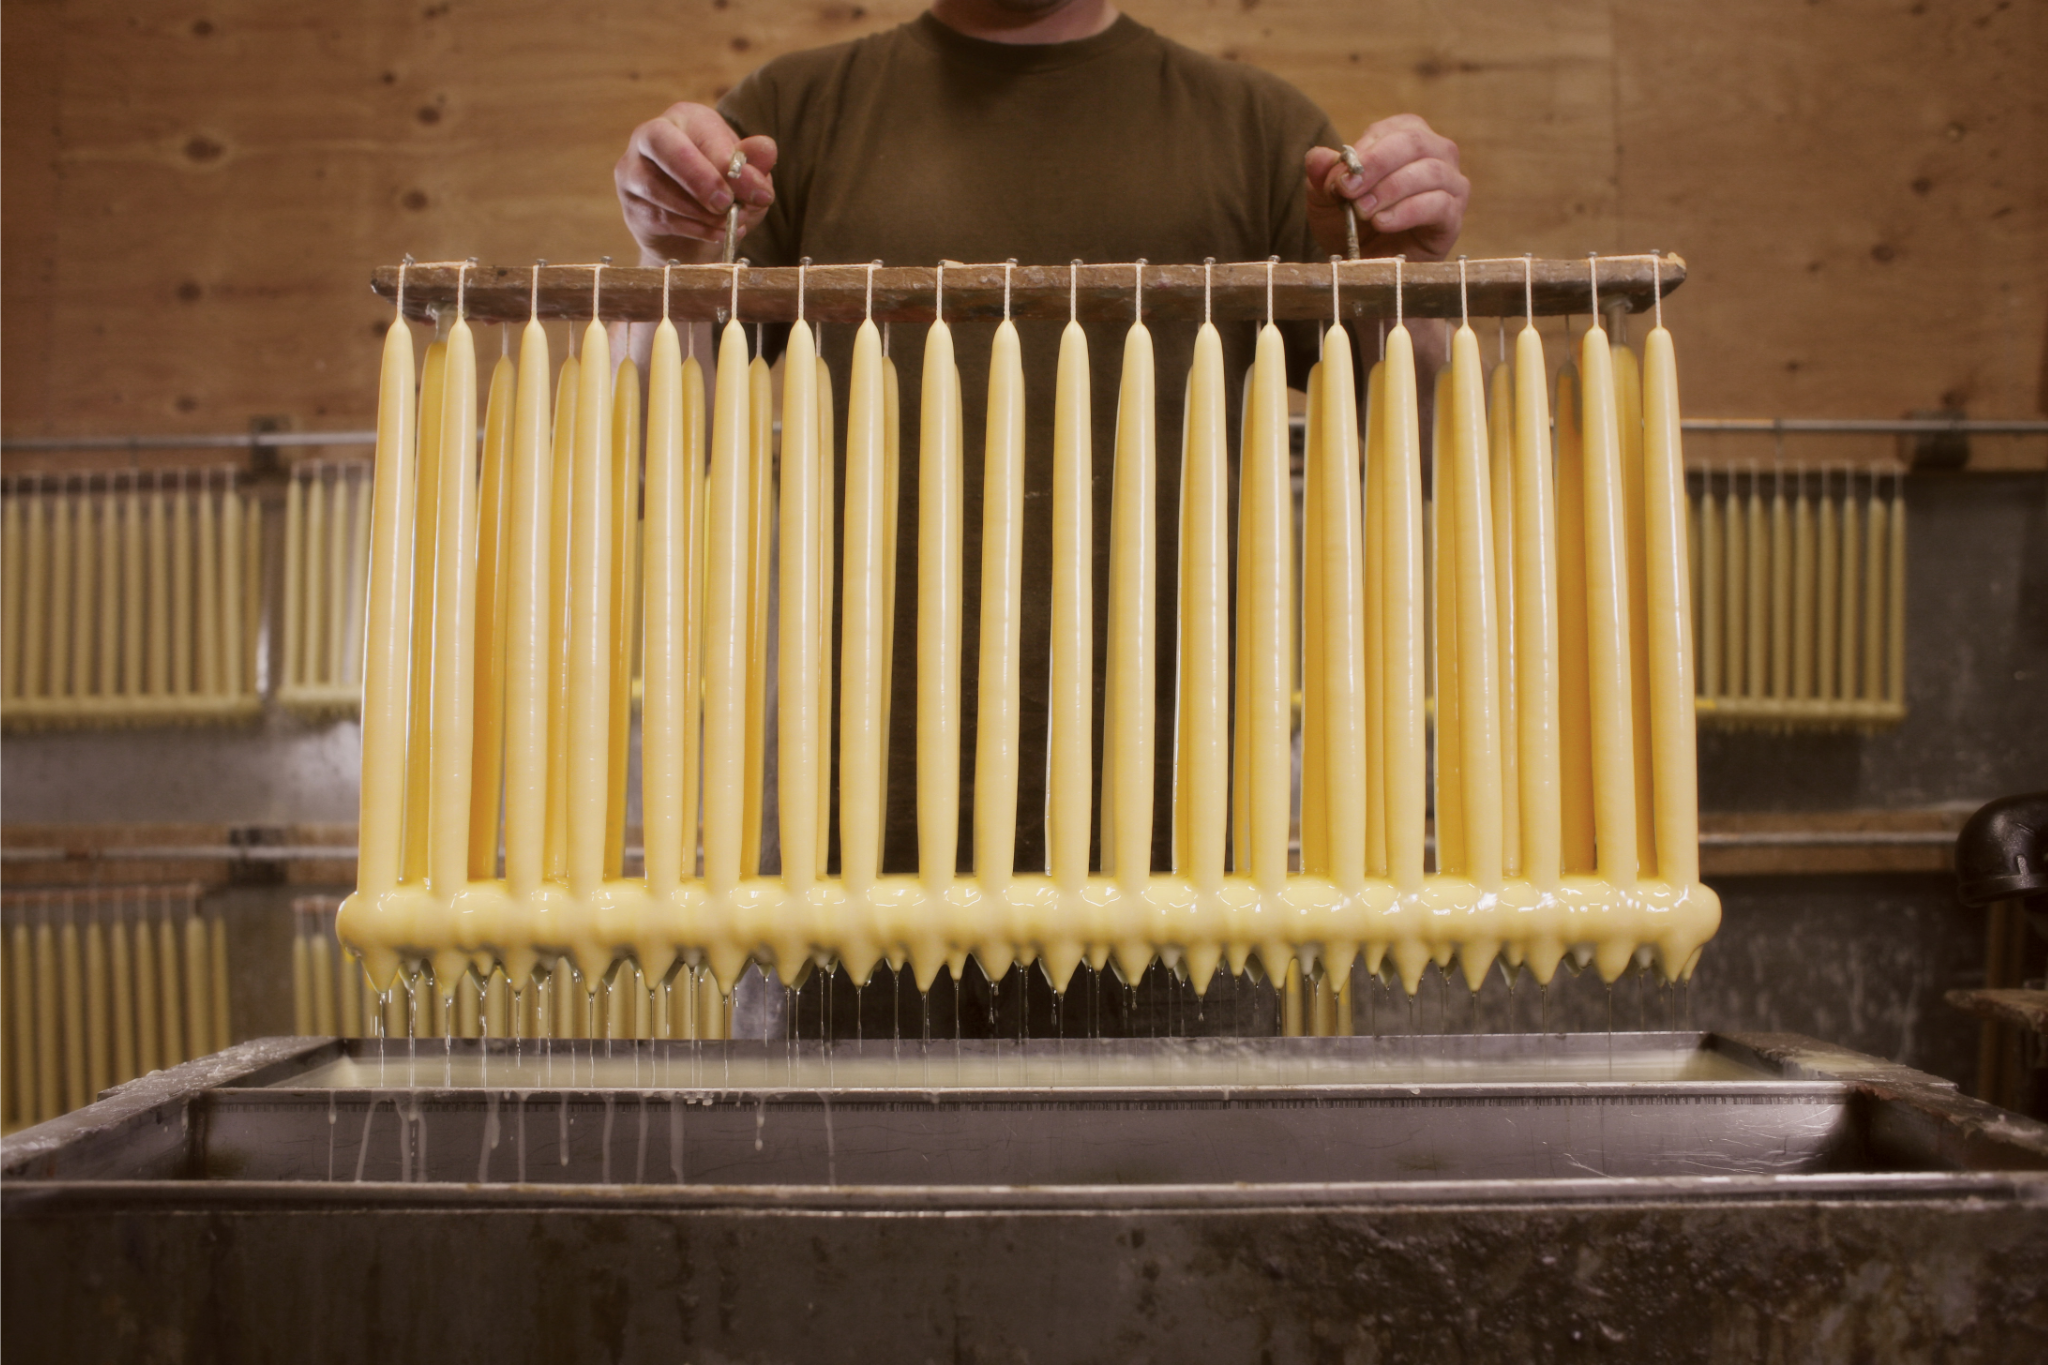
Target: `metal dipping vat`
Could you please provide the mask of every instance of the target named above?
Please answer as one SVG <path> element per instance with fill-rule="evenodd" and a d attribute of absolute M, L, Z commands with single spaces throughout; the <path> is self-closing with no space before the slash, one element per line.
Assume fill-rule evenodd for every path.
<path fill-rule="evenodd" d="M 844 1044 L 528 1042 L 261 1039 L 112 1090 L 97 1105 L 6 1139 L 0 1161 L 0 1346 L 14 1359 L 273 1360 L 310 1351 L 320 1360 L 1527 1359 L 2024 1359 L 2048 1341 L 2048 1128 L 1968 1099 L 1937 1078 L 1786 1034 L 1622 1033 Z"/>

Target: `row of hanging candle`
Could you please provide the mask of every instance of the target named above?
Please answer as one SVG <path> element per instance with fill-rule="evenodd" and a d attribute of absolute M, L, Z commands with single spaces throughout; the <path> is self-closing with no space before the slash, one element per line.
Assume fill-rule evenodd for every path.
<path fill-rule="evenodd" d="M 237 491 L 232 475 L 205 471 L 109 476 L 97 492 L 93 480 L 26 478 L 5 496 L 0 541 L 4 546 L 4 640 L 0 642 L 0 685 L 11 724 L 59 723 L 76 719 L 202 719 L 252 713 L 256 704 L 255 654 L 260 577 L 261 507 Z"/>
<path fill-rule="evenodd" d="M 1893 473 L 1890 497 L 1879 497 L 1879 474 L 1872 472 L 1859 499 L 1856 473 L 1846 470 L 1837 491 L 1830 471 L 1794 465 L 1771 470 L 1704 470 L 1692 507 L 1695 614 L 1700 624 L 1699 691 L 1703 721 L 1769 725 L 1895 723 L 1904 715 L 1906 519 L 1900 477 Z"/>
<path fill-rule="evenodd" d="M 315 716 L 354 710 L 359 700 L 364 603 L 362 586 L 367 570 L 370 519 L 368 466 L 360 461 L 331 465 L 309 460 L 294 465 L 285 490 L 282 668 L 277 700 L 288 709 Z"/>
<path fill-rule="evenodd" d="M 972 951 L 992 977 L 1037 956 L 1062 987 L 1082 957 L 1136 974 L 1157 951 L 1205 985 L 1218 961 L 1317 964 L 1340 988 L 1357 953 L 1377 972 L 1388 955 L 1411 990 L 1428 961 L 1461 960 L 1475 985 L 1500 951 L 1546 980 L 1567 949 L 1612 977 L 1641 955 L 1680 975 L 1718 923 L 1718 902 L 1699 884 L 1684 510 L 1671 339 L 1660 325 L 1647 340 L 1647 380 L 1617 387 L 1606 333 L 1589 329 L 1561 381 L 1554 493 L 1542 344 L 1531 325 L 1495 382 L 1492 426 L 1476 336 L 1460 327 L 1438 393 L 1438 877 L 1427 879 L 1421 466 L 1413 343 L 1398 320 L 1371 375 L 1362 488 L 1356 399 L 1347 333 L 1330 329 L 1312 400 L 1304 569 L 1307 753 L 1302 877 L 1289 880 L 1293 572 L 1284 357 L 1277 328 L 1261 328 L 1244 417 L 1234 726 L 1227 715 L 1226 446 L 1220 336 L 1204 323 L 1188 384 L 1181 535 L 1174 876 L 1150 869 L 1156 550 L 1152 351 L 1141 316 L 1126 338 L 1114 464 L 1102 874 L 1089 876 L 1090 470 L 1086 338 L 1077 324 L 1063 335 L 1056 391 L 1047 878 L 1013 871 L 1021 592 L 1022 374 L 1015 328 L 996 329 L 989 398 L 973 877 L 956 878 L 961 649 L 962 404 L 942 297 L 925 349 L 918 537 L 918 877 L 879 877 L 894 500 L 889 370 L 872 320 L 858 330 L 850 373 L 840 731 L 842 878 L 822 881 L 830 567 L 828 379 L 801 318 L 786 349 L 780 485 L 780 879 L 753 876 L 765 691 L 769 409 L 764 367 L 735 317 L 719 350 L 707 477 L 702 371 L 665 318 L 655 334 L 647 427 L 644 730 L 645 883 L 621 880 L 638 384 L 594 319 L 558 380 L 550 435 L 547 342 L 537 320 L 492 378 L 480 500 L 469 460 L 476 422 L 474 341 L 462 320 L 427 352 L 414 476 L 411 333 L 394 321 L 382 381 L 366 682 L 360 879 L 340 926 L 378 981 L 421 961 L 444 983 L 500 960 L 516 982 L 561 951 L 590 977 L 629 954 L 656 980 L 679 958 L 708 966 L 728 989 L 749 957 L 793 978 L 810 958 L 841 958 L 858 981 L 881 957 L 912 962 L 921 985 Z M 501 752 L 506 874 L 495 875 Z M 703 878 L 693 880 L 701 767 Z"/>
<path fill-rule="evenodd" d="M 0 1049 L 7 1075 L 3 1122 L 10 1130 L 86 1106 L 106 1088 L 226 1047 L 231 1040 L 226 926 L 217 912 L 202 912 L 196 885 L 14 891 L 3 900 L 5 1009 L 0 1015 Z"/>

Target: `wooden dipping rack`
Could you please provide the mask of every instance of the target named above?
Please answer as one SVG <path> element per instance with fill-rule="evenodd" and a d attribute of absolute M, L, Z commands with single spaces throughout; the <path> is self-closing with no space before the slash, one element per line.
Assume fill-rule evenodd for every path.
<path fill-rule="evenodd" d="M 1548 316 L 1591 312 L 1590 287 L 1597 277 L 1599 308 L 1644 312 L 1686 279 L 1684 259 L 1669 253 L 1572 259 L 1498 258 L 1465 261 L 1462 301 L 1459 262 L 1400 263 L 1400 312 L 1408 318 L 1513 317 L 1527 312 Z M 761 268 L 738 266 L 738 314 L 744 322 L 787 322 L 797 318 L 798 276 L 804 274 L 804 315 L 813 322 L 932 321 L 940 268 L 842 264 Z M 476 323 L 589 318 L 597 265 L 545 265 L 535 268 L 435 263 L 404 266 L 406 316 L 425 321 L 456 305 L 460 273 L 466 317 Z M 1208 314 L 1219 321 L 1264 319 L 1268 314 L 1268 263 L 1143 265 L 1143 314 L 1148 320 L 1195 321 Z M 1010 315 L 1017 319 L 1065 320 L 1072 305 L 1086 322 L 1126 321 L 1132 316 L 1139 271 L 1137 263 L 1019 266 L 1007 270 Z M 712 264 L 664 268 L 602 266 L 600 309 L 606 320 L 648 322 L 662 318 L 665 274 L 668 315 L 680 320 L 722 320 L 732 301 L 735 266 Z M 1340 314 L 1348 320 L 1392 319 L 1396 314 L 1396 260 L 1337 261 Z M 1331 263 L 1277 263 L 1270 267 L 1272 316 L 1283 321 L 1331 317 Z M 1004 264 L 944 265 L 944 313 L 948 321 L 1001 318 L 1007 287 Z M 388 300 L 396 296 L 400 267 L 386 266 L 373 273 L 372 290 Z"/>

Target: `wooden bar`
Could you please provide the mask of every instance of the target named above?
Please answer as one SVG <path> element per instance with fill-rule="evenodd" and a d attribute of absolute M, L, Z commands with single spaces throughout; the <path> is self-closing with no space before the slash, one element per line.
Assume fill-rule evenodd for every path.
<path fill-rule="evenodd" d="M 486 266 L 467 269 L 465 310 L 471 322 L 523 322 L 535 313 L 544 319 L 589 317 L 592 266 L 567 265 L 534 267 Z M 1535 314 L 1552 316 L 1584 311 L 1591 266 L 1586 259 L 1534 260 L 1515 258 L 1466 262 L 1471 314 L 1483 316 L 1523 315 L 1529 279 Z M 1136 273 L 1129 263 L 1081 265 L 1075 286 L 1068 266 L 1020 266 L 1011 271 L 1011 315 L 1019 319 L 1067 319 L 1072 288 L 1083 321 L 1120 321 L 1130 317 Z M 1685 280 L 1684 260 L 1667 254 L 1656 265 L 1645 255 L 1597 259 L 1600 298 L 1640 313 L 1650 306 L 1659 276 L 1666 295 Z M 810 266 L 804 284 L 807 318 L 857 323 L 868 316 L 869 268 L 864 264 Z M 883 267 L 872 272 L 874 320 L 928 323 L 934 318 L 935 267 Z M 668 312 L 677 319 L 722 320 L 732 301 L 733 268 L 717 264 L 675 267 L 668 271 Z M 1193 264 L 1145 267 L 1143 285 L 1147 316 L 1155 322 L 1197 321 L 1204 316 L 1205 269 Z M 1329 318 L 1331 311 L 1329 263 L 1287 263 L 1272 268 L 1272 316 L 1282 319 Z M 664 270 L 607 266 L 604 273 L 604 319 L 654 322 L 663 315 Z M 797 268 L 739 269 L 738 316 L 747 323 L 792 321 L 797 315 Z M 998 264 L 946 266 L 946 305 L 949 321 L 1003 316 L 1005 268 Z M 1455 317 L 1461 315 L 1458 262 L 1410 263 L 1402 267 L 1404 312 L 1407 317 Z M 1396 262 L 1380 259 L 1341 265 L 1341 313 L 1346 320 L 1393 317 Z M 1262 319 L 1268 315 L 1266 262 L 1215 265 L 1211 308 L 1217 321 Z M 405 269 L 407 314 L 421 319 L 456 303 L 458 264 L 416 264 Z M 371 286 L 380 297 L 394 297 L 399 267 L 378 267 Z"/>

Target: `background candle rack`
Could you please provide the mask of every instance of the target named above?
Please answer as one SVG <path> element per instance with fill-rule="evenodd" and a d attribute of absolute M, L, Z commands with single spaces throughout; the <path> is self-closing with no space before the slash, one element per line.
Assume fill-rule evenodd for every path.
<path fill-rule="evenodd" d="M 310 720 L 356 715 L 360 705 L 364 592 L 369 546 L 370 464 L 365 460 L 341 462 L 301 461 L 292 466 L 285 499 L 284 606 L 281 679 L 275 697 L 283 708 Z"/>
<path fill-rule="evenodd" d="M 29 476 L 12 482 L 5 492 L 0 541 L 4 546 L 4 641 L 0 641 L 0 717 L 7 729 L 239 722 L 260 714 L 256 669 L 261 593 L 262 507 L 228 471 L 205 468 L 96 476 Z"/>
<path fill-rule="evenodd" d="M 226 986 L 229 948 L 225 924 L 217 914 L 202 912 L 199 886 L 186 884 L 20 892 L 0 897 L 6 1007 L 0 1014 L 0 1056 L 5 1063 L 4 1122 L 9 1131 L 88 1105 L 106 1088 L 220 1049 L 231 1040 L 231 1009 Z"/>
<path fill-rule="evenodd" d="M 1783 729 L 1872 729 L 1897 725 L 1905 716 L 1906 503 L 1898 470 L 1841 469 L 1775 462 L 1765 465 L 1701 467 L 1691 471 L 1688 506 L 1699 716 L 1703 726 Z"/>

